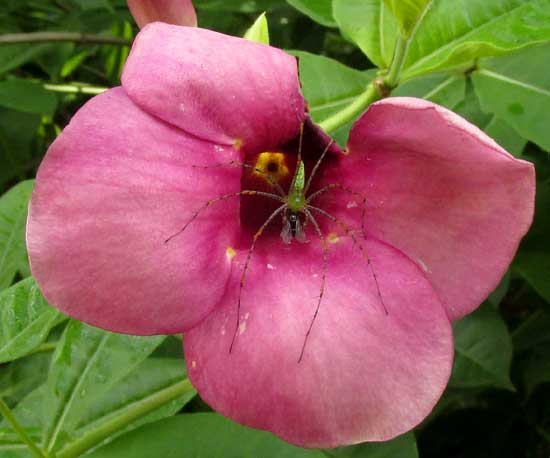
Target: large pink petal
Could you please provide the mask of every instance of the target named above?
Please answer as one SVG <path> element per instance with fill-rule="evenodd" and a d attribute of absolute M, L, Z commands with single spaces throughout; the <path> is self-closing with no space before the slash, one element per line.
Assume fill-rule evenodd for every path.
<path fill-rule="evenodd" d="M 190 378 L 204 400 L 220 413 L 246 425 L 271 431 L 293 444 L 310 447 L 329 447 L 366 441 L 387 440 L 412 428 L 428 415 L 446 386 L 452 364 L 453 346 L 449 320 L 437 296 L 419 268 L 396 250 L 380 242 L 370 241 L 367 245 L 388 314 L 384 312 L 376 289 L 371 270 L 351 242 L 342 238 L 330 244 L 325 296 L 308 341 L 302 361 L 298 362 L 305 335 L 315 309 L 320 289 L 322 259 L 319 243 L 315 240 L 303 245 L 283 246 L 280 240 L 259 242 L 243 291 L 240 325 L 232 354 L 229 349 L 235 327 L 238 284 L 245 253 L 239 253 L 225 298 L 208 318 L 184 335 L 184 347 Z"/>
<path fill-rule="evenodd" d="M 348 145 L 349 156 L 327 174 L 325 181 L 343 182 L 363 193 L 367 199 L 366 222 L 367 233 L 392 245 L 406 254 L 421 267 L 439 295 L 452 319 L 459 318 L 476 308 L 496 286 L 513 258 L 519 242 L 530 226 L 533 214 L 535 185 L 533 164 L 514 158 L 477 128 L 449 110 L 429 102 L 412 98 L 390 98 L 372 105 L 352 129 Z M 345 209 L 339 212 L 342 219 L 349 213 Z"/>
<path fill-rule="evenodd" d="M 127 0 L 128 6 L 136 22 L 140 28 L 151 22 L 159 21 L 175 25 L 190 26 L 197 26 L 197 16 L 191 0 Z"/>
<path fill-rule="evenodd" d="M 198 140 L 150 116 L 135 106 L 120 87 L 94 98 L 84 106 L 50 148 L 39 170 L 31 202 L 27 230 L 27 240 L 32 272 L 47 299 L 67 314 L 91 324 L 113 331 L 136 334 L 146 334 L 179 332 L 195 324 L 206 315 L 222 296 L 230 270 L 230 263 L 226 256 L 226 248 L 235 242 L 238 231 L 238 201 L 231 200 L 210 209 L 189 226 L 188 230 L 165 244 L 166 239 L 179 230 L 195 211 L 209 198 L 240 189 L 240 171 L 225 168 L 219 176 L 212 169 L 206 174 L 192 165 L 215 163 L 236 158 L 236 151 Z"/>
<path fill-rule="evenodd" d="M 304 117 L 304 101 L 300 92 L 296 59 L 280 50 L 264 45 L 202 29 L 173 26 L 155 22 L 144 28 L 136 38 L 122 77 L 123 86 L 131 98 L 144 109 L 166 121 L 202 138 L 222 144 L 241 144 L 248 149 L 263 149 L 274 148 L 295 136 Z"/>

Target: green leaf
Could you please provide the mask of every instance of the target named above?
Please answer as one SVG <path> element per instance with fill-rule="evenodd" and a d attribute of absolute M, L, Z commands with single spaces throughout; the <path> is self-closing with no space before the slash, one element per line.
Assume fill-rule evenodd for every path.
<path fill-rule="evenodd" d="M 455 340 L 455 351 L 456 355 L 452 374 L 449 386 L 457 388 L 494 387 L 514 390 L 509 375 L 512 356 L 512 342 L 505 323 L 498 312 L 488 304 L 483 304 L 475 312 L 457 321 L 453 325 Z"/>
<path fill-rule="evenodd" d="M 466 93 L 463 100 L 453 107 L 453 110 L 484 131 L 505 149 L 515 155 L 519 156 L 526 145 L 527 141 L 505 122 L 498 118 L 494 115 L 485 113 L 481 108 L 478 98 L 474 90 L 470 80 L 467 80 Z"/>
<path fill-rule="evenodd" d="M 44 430 L 44 442 L 47 453 L 58 450 L 61 445 L 71 441 L 80 421 L 93 404 L 119 381 L 130 373 L 164 340 L 165 336 L 139 337 L 111 333 L 74 321 L 70 321 L 54 354 L 47 382 L 47 390 L 43 408 L 48 414 Z"/>
<path fill-rule="evenodd" d="M 479 69 L 471 75 L 483 110 L 494 114 L 505 121 L 524 137 L 536 143 L 543 148 L 550 152 L 550 130 L 548 126 L 550 122 L 550 79 L 547 71 L 541 62 L 547 62 L 550 57 L 550 44 L 539 46 L 534 46 L 505 57 L 481 60 L 479 64 Z"/>
<path fill-rule="evenodd" d="M 410 96 L 422 98 L 447 107 L 447 108 L 452 109 L 465 99 L 466 83 L 465 75 L 457 74 L 434 74 L 415 78 L 404 83 L 399 86 L 393 91 L 392 95 L 397 96 Z"/>
<path fill-rule="evenodd" d="M 408 433 L 397 438 L 387 442 L 373 443 L 367 443 L 346 447 L 342 447 L 324 451 L 328 457 L 335 458 L 418 458 L 418 452 L 415 437 L 413 433 Z"/>
<path fill-rule="evenodd" d="M 0 397 L 3 398 L 10 407 L 16 405 L 32 391 L 44 382 L 44 375 L 48 370 L 51 357 L 51 352 L 39 352 L 12 362 L 0 368 Z"/>
<path fill-rule="evenodd" d="M 4 184 L 16 178 L 23 180 L 26 178 L 28 168 L 31 163 L 33 144 L 37 130 L 41 122 L 41 116 L 36 114 L 31 114 L 7 109 L 0 106 L 0 184 Z"/>
<path fill-rule="evenodd" d="M 0 75 L 11 70 L 15 69 L 42 54 L 52 50 L 54 46 L 51 44 L 22 44 L 9 44 L 0 46 Z"/>
<path fill-rule="evenodd" d="M 1 292 L 0 297 L 0 363 L 10 361 L 21 357 L 35 350 L 41 343 L 45 341 L 51 329 L 66 318 L 56 309 L 49 305 L 41 293 L 33 278 L 28 278 Z"/>
<path fill-rule="evenodd" d="M 550 303 L 550 245 L 549 241 L 550 227 L 550 156 L 543 154 L 542 160 L 536 162 L 537 178 L 535 204 L 535 215 L 533 223 L 528 233 L 521 243 L 520 248 L 514 261 L 514 265 L 519 273 L 523 276 L 540 296 Z"/>
<path fill-rule="evenodd" d="M 333 0 L 333 15 L 343 34 L 357 45 L 375 65 L 381 68 L 388 68 L 392 59 L 398 33 L 398 25 L 396 19 L 386 5 L 384 0 Z"/>
<path fill-rule="evenodd" d="M 420 19 L 422 15 L 426 10 L 427 6 L 432 3 L 432 0 L 385 0 L 386 4 L 397 19 L 401 27 L 404 36 L 408 36 L 414 28 L 416 24 Z"/>
<path fill-rule="evenodd" d="M 295 8 L 315 21 L 327 27 L 336 27 L 336 23 L 332 14 L 332 0 L 287 0 L 287 2 Z"/>
<path fill-rule="evenodd" d="M 55 95 L 45 89 L 40 85 L 24 79 L 11 79 L 6 81 L 0 82 L 0 105 L 9 108 L 24 112 L 47 115 L 46 116 L 52 117 L 55 111 L 57 104 L 57 99 Z"/>
<path fill-rule="evenodd" d="M 550 334 L 547 329 L 550 329 L 550 313 L 548 310 L 538 309 L 517 328 L 513 333 L 513 342 L 516 353 L 524 352 L 540 346 L 550 344 Z"/>
<path fill-rule="evenodd" d="M 354 99 L 365 91 L 366 87 L 375 76 L 375 71 L 362 72 L 348 67 L 332 59 L 300 51 L 293 52 L 299 59 L 300 78 L 305 99 L 308 103 L 311 117 L 316 122 L 322 121 L 351 103 Z M 336 130 L 332 135 L 340 145 L 345 146 L 351 123 Z"/>
<path fill-rule="evenodd" d="M 146 425 L 117 439 L 87 456 L 91 458 L 149 458 L 153 457 L 174 458 L 190 457 L 199 458 L 323 458 L 322 452 L 295 447 L 286 443 L 267 432 L 247 428 L 213 413 L 192 414 L 180 415 Z"/>
<path fill-rule="evenodd" d="M 12 282 L 18 269 L 22 262 L 27 256 L 25 244 L 25 227 L 27 215 L 27 209 L 34 182 L 31 180 L 19 183 L 6 193 L 0 197 L 0 290 L 9 286 Z"/>
<path fill-rule="evenodd" d="M 484 129 L 487 134 L 506 150 L 515 156 L 520 157 L 523 150 L 527 143 L 527 139 L 523 137 L 513 128 L 506 122 L 494 115 Z"/>
<path fill-rule="evenodd" d="M 431 0 L 421 21 L 413 34 L 408 56 L 403 68 L 402 79 L 408 79 L 414 76 L 461 65 L 470 65 L 475 59 L 486 56 L 493 56 L 505 54 L 529 45 L 550 40 L 550 2 L 546 0 L 470 0 L 466 1 L 446 0 Z"/>
<path fill-rule="evenodd" d="M 550 344 L 547 343 L 534 348 L 527 358 L 523 361 L 521 365 L 523 382 L 528 396 L 532 393 L 537 386 L 541 384 L 550 382 Z"/>
<path fill-rule="evenodd" d="M 264 44 L 269 45 L 269 33 L 268 24 L 265 12 L 258 17 L 254 23 L 246 32 L 244 38 L 252 41 Z"/>
<path fill-rule="evenodd" d="M 92 434 L 114 418 L 122 416 L 145 405 L 161 392 L 174 386 L 186 378 L 185 365 L 183 359 L 164 358 L 149 358 L 144 361 L 128 375 L 102 396 L 98 398 L 82 418 L 81 423 L 74 437 L 81 437 L 88 434 Z M 121 434 L 137 428 L 143 424 L 150 423 L 175 414 L 197 394 L 193 390 L 165 404 L 145 415 L 142 415 L 123 429 L 115 432 L 103 439 L 109 441 Z"/>

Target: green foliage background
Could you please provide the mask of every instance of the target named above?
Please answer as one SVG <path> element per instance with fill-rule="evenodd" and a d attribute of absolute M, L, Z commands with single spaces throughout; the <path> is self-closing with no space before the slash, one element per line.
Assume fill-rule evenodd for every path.
<path fill-rule="evenodd" d="M 35 172 L 47 148 L 79 107 L 94 94 L 117 84 L 136 29 L 124 0 L 0 0 L 0 113 L 0 395 L 30 437 L 47 455 L 68 458 L 85 454 L 91 457 L 297 457 L 370 458 L 457 457 L 547 458 L 550 454 L 550 182 L 550 0 L 287 0 L 195 0 L 201 26 L 241 37 L 262 11 L 267 13 L 271 44 L 289 50 L 299 56 L 300 76 L 312 117 L 320 123 L 358 98 L 380 70 L 388 70 L 399 35 L 409 40 L 408 55 L 401 69 L 401 81 L 392 95 L 415 95 L 449 107 L 480 127 L 516 156 L 534 162 L 537 172 L 536 220 L 501 284 L 479 310 L 455 323 L 456 354 L 451 383 L 431 416 L 412 432 L 386 444 L 367 444 L 327 451 L 297 449 L 268 434 L 241 427 L 211 412 L 186 382 L 179 336 L 135 337 L 111 334 L 68 319 L 47 304 L 30 275 L 24 241 L 26 210 Z M 33 32 L 74 32 L 92 35 L 61 42 L 45 41 L 9 44 L 1 40 L 8 34 Z M 0 424 L 0 458 L 17 458 L 33 456 L 5 421 Z M 333 133 L 339 142 L 345 144 L 350 123 Z"/>

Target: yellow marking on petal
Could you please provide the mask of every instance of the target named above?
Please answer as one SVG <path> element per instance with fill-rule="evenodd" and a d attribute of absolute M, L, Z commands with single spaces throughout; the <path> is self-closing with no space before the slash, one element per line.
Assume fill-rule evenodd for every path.
<path fill-rule="evenodd" d="M 327 241 L 330 243 L 337 243 L 339 240 L 339 238 L 337 234 L 335 233 L 330 233 L 327 238 Z"/>
<path fill-rule="evenodd" d="M 234 248 L 230 246 L 228 246 L 226 250 L 226 255 L 229 260 L 231 260 L 236 254 L 236 252 Z"/>
<path fill-rule="evenodd" d="M 283 178 L 289 175 L 289 170 L 286 164 L 285 154 L 280 152 L 263 152 L 258 155 L 254 168 L 258 170 L 253 170 L 253 175 L 263 178 L 268 183 L 271 185 L 269 175 L 273 181 L 279 182 Z"/>
<path fill-rule="evenodd" d="M 234 140 L 233 145 L 235 149 L 240 150 L 241 146 L 242 148 L 243 140 L 239 138 L 238 138 Z"/>

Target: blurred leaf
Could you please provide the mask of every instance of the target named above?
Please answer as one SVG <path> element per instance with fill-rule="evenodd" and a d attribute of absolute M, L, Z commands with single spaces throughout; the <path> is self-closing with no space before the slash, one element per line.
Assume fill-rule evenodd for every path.
<path fill-rule="evenodd" d="M 30 355 L 0 367 L 0 396 L 5 400 L 8 405 L 12 406 L 18 403 L 33 390 L 43 383 L 46 372 L 47 373 L 51 357 L 51 352 L 42 352 Z"/>
<path fill-rule="evenodd" d="M 25 113 L 0 107 L 0 184 L 4 185 L 15 178 L 25 179 L 32 157 L 31 151 L 36 134 L 41 122 L 41 116 L 36 114 Z"/>
<path fill-rule="evenodd" d="M 521 353 L 541 345 L 550 344 L 550 334 L 548 331 L 550 328 L 550 312 L 540 309 L 535 312 L 516 329 L 514 330 L 513 339 L 514 349 L 516 353 Z"/>
<path fill-rule="evenodd" d="M 327 27 L 336 27 L 336 23 L 332 14 L 332 0 L 287 0 L 287 2 L 295 8 L 315 21 Z"/>
<path fill-rule="evenodd" d="M 509 377 L 512 354 L 512 342 L 505 323 L 498 312 L 485 302 L 476 311 L 457 321 L 453 325 L 455 340 L 455 361 L 449 386 L 457 388 L 492 387 L 515 390 Z"/>
<path fill-rule="evenodd" d="M 325 453 L 328 457 L 335 458 L 418 458 L 418 452 L 415 437 L 413 433 L 406 434 L 387 442 L 373 443 L 365 443 L 353 446 L 335 448 L 337 449 L 326 450 Z"/>
<path fill-rule="evenodd" d="M 527 396 L 531 395 L 535 388 L 540 384 L 550 382 L 550 343 L 537 346 L 521 364 L 523 382 L 526 390 Z"/>
<path fill-rule="evenodd" d="M 506 122 L 494 115 L 484 129 L 487 134 L 494 139 L 506 150 L 515 156 L 520 157 L 523 150 L 527 143 L 527 139 L 523 137 L 513 128 Z"/>
<path fill-rule="evenodd" d="M 362 72 L 348 67 L 332 59 L 303 52 L 296 51 L 292 53 L 299 58 L 299 70 L 304 96 L 308 103 L 311 117 L 314 121 L 319 122 L 327 118 L 332 114 L 340 110 L 349 104 L 358 96 L 364 92 L 368 84 L 376 76 L 373 71 Z M 351 122 L 349 124 L 340 128 L 331 134 L 341 146 L 346 144 Z"/>
<path fill-rule="evenodd" d="M 199 458 L 323 458 L 322 452 L 295 447 L 286 443 L 267 432 L 246 428 L 212 412 L 180 415 L 146 425 L 116 439 L 111 443 L 90 454 L 88 458 L 149 458 L 153 457 L 174 458 L 190 457 Z"/>
<path fill-rule="evenodd" d="M 33 188 L 34 181 L 30 180 L 19 183 L 6 193 L 0 197 L 0 290 L 9 286 L 12 282 L 23 258 L 27 257 L 25 242 L 25 227 L 26 223 L 28 202 Z"/>
<path fill-rule="evenodd" d="M 55 95 L 45 89 L 39 84 L 23 79 L 17 78 L 0 82 L 0 105 L 9 108 L 26 113 L 42 114 L 52 118 L 57 106 L 57 99 Z"/>
<path fill-rule="evenodd" d="M 469 79 L 466 86 L 466 93 L 464 99 L 452 108 L 453 110 L 484 131 L 505 149 L 515 155 L 519 156 L 526 145 L 527 141 L 505 122 L 498 118 L 494 115 L 485 113 L 481 108 L 477 95 Z"/>
<path fill-rule="evenodd" d="M 333 0 L 333 15 L 343 34 L 358 46 L 375 65 L 381 68 L 388 68 L 392 59 L 398 32 L 398 25 L 396 19 L 385 4 L 384 0 Z"/>
<path fill-rule="evenodd" d="M 52 359 L 52 364 L 48 377 L 46 395 L 43 408 L 49 414 L 45 420 L 44 437 L 45 450 L 50 453 L 71 440 L 73 434 L 82 418 L 93 404 L 119 381 L 131 372 L 164 340 L 165 336 L 139 337 L 110 333 L 72 320 L 67 327 Z"/>
<path fill-rule="evenodd" d="M 465 98 L 466 82 L 464 75 L 460 74 L 433 74 L 415 78 L 406 82 L 399 86 L 392 93 L 393 96 L 410 96 L 422 98 L 444 106 L 450 109 L 454 108 Z"/>
<path fill-rule="evenodd" d="M 80 437 L 95 432 L 114 418 L 134 409 L 138 409 L 154 396 L 174 386 L 186 378 L 185 365 L 183 359 L 162 358 L 149 358 L 144 361 L 129 374 L 101 397 L 97 399 L 83 417 L 74 437 Z M 110 441 L 115 437 L 147 423 L 151 423 L 175 414 L 197 394 L 193 391 L 185 394 L 163 405 L 159 408 L 147 414 L 142 416 L 122 430 L 117 431 L 104 440 Z"/>
<path fill-rule="evenodd" d="M 501 280 L 499 284 L 495 289 L 489 296 L 486 301 L 491 304 L 495 308 L 497 308 L 503 299 L 506 295 L 508 291 L 510 286 L 511 276 L 510 271 L 507 271 Z"/>
<path fill-rule="evenodd" d="M 46 52 L 50 51 L 54 45 L 46 43 L 38 44 L 9 44 L 0 46 L 0 74 L 4 73 L 17 68 Z"/>
<path fill-rule="evenodd" d="M 38 288 L 33 278 L 21 281 L 0 293 L 0 363 L 10 361 L 21 357 L 35 350 L 39 345 L 45 341 L 51 329 L 66 318 L 59 311 L 48 304 Z"/>
<path fill-rule="evenodd" d="M 534 46 L 508 56 L 497 58 L 480 60 L 479 69 L 471 75 L 484 112 L 494 113 L 500 118 L 508 123 L 524 137 L 536 143 L 543 148 L 550 152 L 550 130 L 548 126 L 550 122 L 550 74 L 547 68 L 540 62 L 548 62 L 550 58 L 550 43 L 542 46 Z"/>
<path fill-rule="evenodd" d="M 265 13 L 262 13 L 256 20 L 252 26 L 248 29 L 244 36 L 245 39 L 256 42 L 264 44 L 269 45 L 269 33 L 268 24 Z"/>
<path fill-rule="evenodd" d="M 454 0 L 430 1 L 429 8 L 416 29 L 409 50 L 409 54 L 403 69 L 402 78 L 408 79 L 414 76 L 470 63 L 479 57 L 505 54 L 529 45 L 550 40 L 550 2 L 546 0 L 470 0 L 466 2 L 458 2 Z"/>
<path fill-rule="evenodd" d="M 427 9 L 433 2 L 433 0 L 384 0 L 387 6 L 392 12 L 397 19 L 405 36 L 409 36 L 415 26 Z"/>
<path fill-rule="evenodd" d="M 535 214 L 533 223 L 530 230 L 522 242 L 519 250 L 514 261 L 514 265 L 518 271 L 530 284 L 538 294 L 550 303 L 550 245 L 549 241 L 550 227 L 550 156 L 544 154 L 542 158 L 536 162 L 537 186 L 535 201 Z"/>

